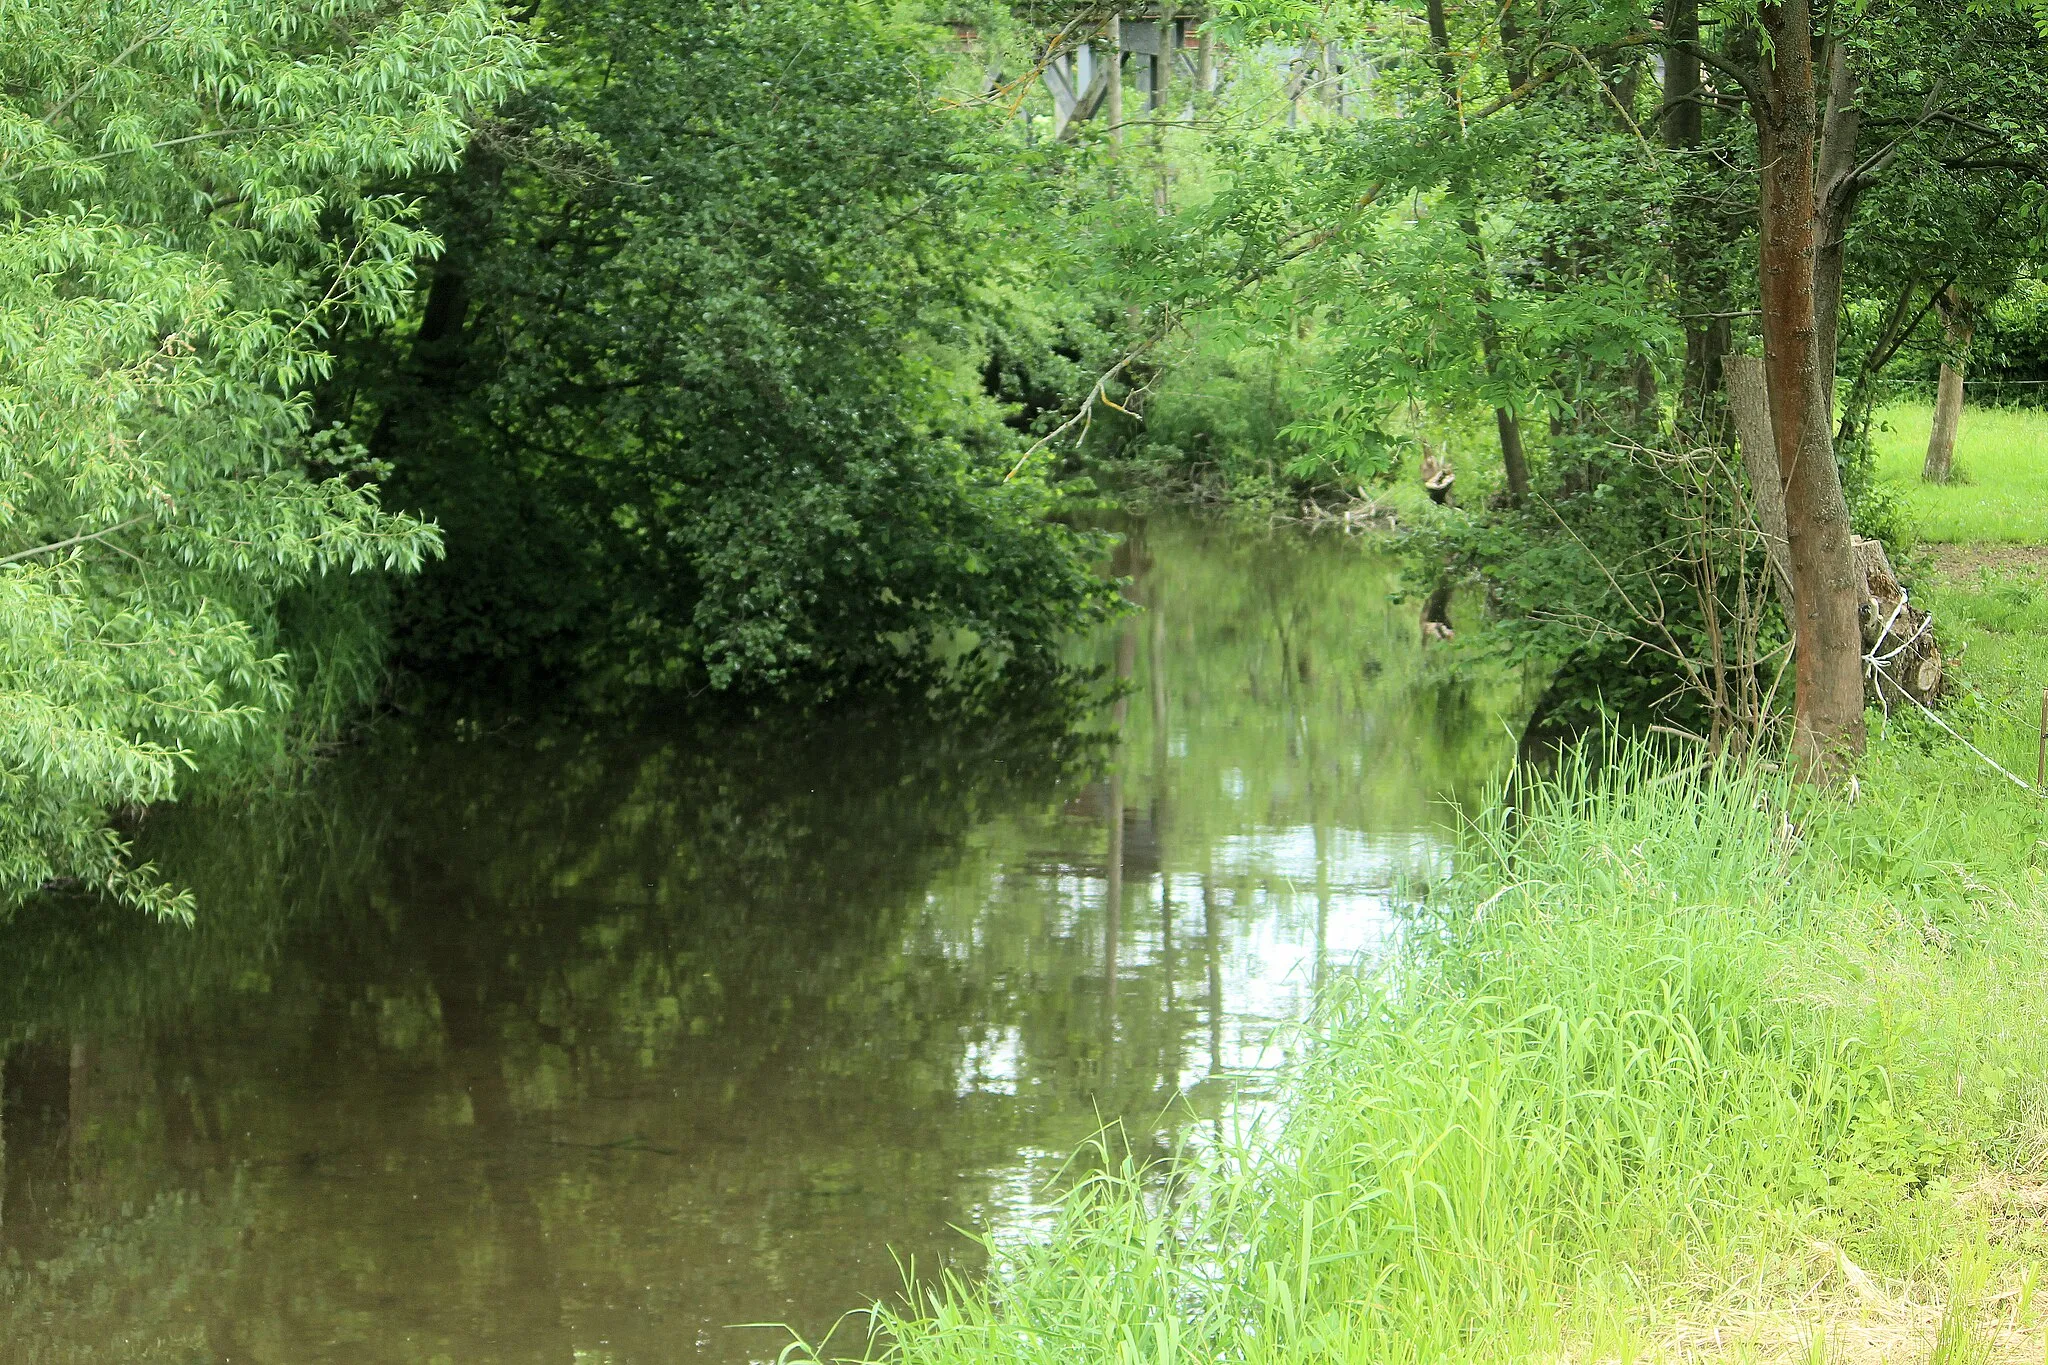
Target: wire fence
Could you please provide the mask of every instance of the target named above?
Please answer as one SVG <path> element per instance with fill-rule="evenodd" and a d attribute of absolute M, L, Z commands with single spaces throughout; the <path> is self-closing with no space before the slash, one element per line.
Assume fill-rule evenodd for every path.
<path fill-rule="evenodd" d="M 1989 406 L 2009 405 L 2030 407 L 2048 406 L 2048 378 L 2031 379 L 1985 378 L 1965 377 L 1965 392 L 1971 402 Z M 1898 378 L 1880 384 L 1877 398 L 1880 404 L 1898 402 L 1934 403 L 1936 395 L 1936 384 L 1932 379 L 1915 376 Z"/>

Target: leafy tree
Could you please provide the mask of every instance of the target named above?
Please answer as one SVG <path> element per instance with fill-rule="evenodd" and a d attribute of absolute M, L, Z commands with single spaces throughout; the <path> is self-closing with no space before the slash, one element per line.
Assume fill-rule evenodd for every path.
<path fill-rule="evenodd" d="M 368 336 L 334 402 L 396 468 L 396 490 L 447 526 L 450 557 L 407 594 L 400 622 L 409 658 L 460 675 L 805 694 L 930 674 L 942 663 L 1050 662 L 1061 631 L 1098 614 L 1105 599 L 1074 534 L 1047 519 L 1058 503 L 981 387 L 991 336 L 973 314 L 1002 313 L 1017 265 L 991 204 L 986 118 L 932 107 L 940 66 L 932 29 L 895 24 L 879 5 L 797 0 L 765 7 L 714 0 L 608 0 L 603 5 L 542 7 L 553 62 L 546 79 L 473 154 L 436 209 L 451 243 L 422 308 L 400 328 Z"/>
<path fill-rule="evenodd" d="M 2033 101 L 2048 54 L 2031 8 L 2008 3 L 1885 4 L 1584 0 L 1528 5 L 1429 0 L 1358 8 L 1294 0 L 1249 0 L 1223 7 L 1222 24 L 1235 39 L 1337 42 L 1375 54 L 1384 74 L 1364 116 L 1284 129 L 1246 109 L 1225 143 L 1228 184 L 1157 228 L 1148 291 L 1140 296 L 1155 336 L 1222 310 L 1242 321 L 1274 292 L 1304 304 L 1275 346 L 1321 337 L 1322 413 L 1296 430 L 1323 443 L 1372 454 L 1353 469 L 1368 476 L 1392 451 L 1366 434 L 1400 430 L 1402 404 L 1460 418 L 1490 413 L 1499 438 L 1501 502 L 1438 519 L 1431 551 L 1490 577 L 1497 607 L 1550 656 L 1604 652 L 1608 674 L 1655 692 L 1691 667 L 1682 637 L 1665 654 L 1669 668 L 1641 669 L 1645 599 L 1693 599 L 1657 626 L 1704 639 L 1729 588 L 1761 576 L 1753 553 L 1686 565 L 1666 552 L 1701 506 L 1691 494 L 1668 498 L 1668 455 L 1727 444 L 1719 362 L 1735 347 L 1762 349 L 1791 540 L 1794 748 L 1808 772 L 1831 775 L 1862 746 L 1863 698 L 1851 525 L 1872 507 L 1861 435 L 1874 380 L 1936 294 L 1960 279 L 1995 294 L 2031 256 L 2047 127 Z M 1709 492 L 1732 515 L 1744 490 L 1725 478 Z M 1837 374 L 1846 355 L 1843 426 L 1836 430 Z"/>
<path fill-rule="evenodd" d="M 408 200 L 377 185 L 456 162 L 472 115 L 520 82 L 526 47 L 486 0 L 277 0 L 29 0 L 0 10 L 0 573 L 0 897 L 16 897 L 53 878 L 78 878 L 162 914 L 184 913 L 186 901 L 125 864 L 106 812 L 173 796 L 183 771 L 273 743 L 294 692 L 277 633 L 287 597 L 328 574 L 417 567 L 437 546 L 431 526 L 381 509 L 375 488 L 311 422 L 304 391 L 326 371 L 325 335 L 345 317 L 391 317 L 403 309 L 414 261 L 434 247 Z"/>

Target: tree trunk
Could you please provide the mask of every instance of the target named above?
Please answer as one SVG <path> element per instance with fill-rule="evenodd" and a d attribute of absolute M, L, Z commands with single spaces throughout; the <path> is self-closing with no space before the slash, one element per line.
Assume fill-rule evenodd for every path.
<path fill-rule="evenodd" d="M 1831 38 L 1827 45 L 1827 76 L 1826 111 L 1822 124 L 1817 166 L 1816 241 L 1814 274 L 1817 362 L 1824 386 L 1824 419 L 1832 427 L 1848 220 L 1861 190 L 1855 175 L 1861 111 L 1856 102 L 1857 86 L 1845 43 Z"/>
<path fill-rule="evenodd" d="M 1502 456 L 1509 505 L 1520 507 L 1530 495 L 1530 476 L 1517 415 L 1508 407 L 1495 407 L 1494 412 Z M 1484 355 L 1490 379 L 1495 368 L 1497 343 L 1490 323 L 1485 325 L 1483 337 Z M 1474 292 L 1481 310 L 1491 307 L 1490 291 L 1483 282 Z M 1484 254 L 1475 227 L 1471 234 L 1480 271 L 1487 269 Z"/>
<path fill-rule="evenodd" d="M 1468 210 L 1460 224 L 1475 258 L 1474 298 L 1479 312 L 1483 360 L 1489 381 L 1496 377 L 1498 340 L 1492 313 L 1488 262 L 1475 208 Z M 1523 506 L 1530 493 L 1530 477 L 1517 414 L 1509 407 L 1497 406 L 1494 410 L 1508 500 L 1511 506 Z M 1427 0 L 1427 14 L 1436 66 L 1445 97 L 1455 110 L 1458 100 L 1458 80 L 1450 52 L 1443 0 Z M 1470 201 L 1469 186 L 1452 185 L 1453 195 Z"/>
<path fill-rule="evenodd" d="M 1766 381 L 1785 500 L 1789 557 L 1796 609 L 1793 760 L 1806 780 L 1825 781 L 1842 774 L 1864 748 L 1865 736 L 1857 585 L 1848 512 L 1833 451 L 1827 377 L 1822 372 L 1815 297 L 1818 215 L 1815 179 L 1818 126 L 1812 45 L 1812 16 L 1806 0 L 1762 5 L 1758 15 L 1770 42 L 1755 113 L 1759 130 L 1760 298 Z"/>
<path fill-rule="evenodd" d="M 1701 63 L 1697 54 L 1673 48 L 1666 51 L 1664 57 L 1664 87 L 1661 114 L 1666 145 L 1675 149 L 1692 148 L 1700 142 L 1703 129 L 1701 98 Z M 1697 43 L 1700 37 L 1699 0 L 1665 0 L 1665 27 L 1669 38 L 1677 42 Z"/>
<path fill-rule="evenodd" d="M 1966 357 L 1973 335 L 1973 324 L 1956 290 L 1951 286 L 1941 304 L 1948 348 L 1941 362 L 1933 424 L 1923 470 L 1923 481 L 1945 485 L 1951 478 L 1954 447 L 1963 410 Z"/>
<path fill-rule="evenodd" d="M 1514 11 L 1513 0 L 1505 0 L 1500 11 L 1499 26 L 1505 72 L 1511 92 L 1527 84 L 1531 78 L 1527 55 L 1524 49 L 1518 17 Z"/>
<path fill-rule="evenodd" d="M 1738 355 L 1725 359 L 1726 390 L 1739 448 L 1752 489 L 1752 512 L 1770 560 L 1774 590 L 1789 628 L 1796 620 L 1786 528 L 1782 479 L 1777 462 L 1763 362 L 1756 356 Z"/>
<path fill-rule="evenodd" d="M 1726 225 L 1701 209 L 1701 197 L 1693 187 L 1680 186 L 1669 208 L 1673 224 L 1674 275 L 1678 284 L 1685 339 L 1685 356 L 1677 403 L 1678 427 L 1704 426 L 1711 400 L 1723 387 L 1722 363 L 1732 341 L 1730 319 L 1713 315 L 1726 309 L 1711 265 L 1717 240 L 1727 232 Z M 1673 48 L 1665 52 L 1663 103 L 1660 112 L 1665 144 L 1675 151 L 1687 152 L 1700 146 L 1704 132 L 1702 66 L 1698 55 Z M 1700 37 L 1699 0 L 1666 0 L 1664 15 L 1666 31 L 1673 40 L 1696 44 Z"/>

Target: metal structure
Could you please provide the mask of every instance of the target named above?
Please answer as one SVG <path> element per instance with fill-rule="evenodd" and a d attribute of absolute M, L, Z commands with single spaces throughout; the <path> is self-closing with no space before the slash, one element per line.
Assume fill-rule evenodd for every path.
<path fill-rule="evenodd" d="M 1214 92 L 1217 82 L 1216 53 L 1201 12 L 1159 3 L 1111 15 L 1094 38 L 1053 55 L 1038 73 L 1054 105 L 1054 137 L 1070 138 L 1079 125 L 1100 116 L 1108 123 L 1111 141 L 1120 140 L 1125 83 L 1133 82 L 1149 115 L 1165 109 L 1173 85 L 1183 83 L 1189 97 Z M 1388 59 L 1322 42 L 1298 46 L 1266 45 L 1238 56 L 1274 70 L 1282 83 L 1290 126 L 1299 119 L 1303 99 L 1314 98 L 1343 118 L 1371 107 L 1376 79 Z"/>
<path fill-rule="evenodd" d="M 1108 115 L 1114 128 L 1121 115 L 1121 88 L 1125 65 L 1135 66 L 1136 83 L 1148 112 L 1163 109 L 1173 82 L 1185 79 L 1191 92 L 1208 92 L 1214 85 L 1213 47 L 1197 14 L 1178 12 L 1169 7 L 1154 6 L 1111 17 L 1099 38 L 1052 57 L 1040 75 L 1055 104 L 1055 137 L 1066 137 L 1075 126 L 1102 113 Z"/>

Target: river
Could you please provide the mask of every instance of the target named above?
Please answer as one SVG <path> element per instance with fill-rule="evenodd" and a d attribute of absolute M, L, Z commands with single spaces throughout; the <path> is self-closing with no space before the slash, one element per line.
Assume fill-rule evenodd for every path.
<path fill-rule="evenodd" d="M 239 811 L 171 810 L 145 827 L 146 853 L 201 897 L 196 927 L 159 925 L 58 899 L 27 908 L 0 933 L 9 978 L 0 988 L 0 1332 L 9 1362 L 534 1363 L 771 1361 L 796 1329 L 815 1340 L 864 1303 L 902 1295 L 905 1270 L 975 1272 L 985 1258 L 974 1236 L 1029 1237 L 1043 1227 L 1071 1156 L 1109 1119 L 1151 1156 L 1264 1092 L 1319 979 L 1369 956 L 1399 924 L 1402 894 L 1448 866 L 1452 801 L 1475 799 L 1508 760 L 1514 687 L 1463 675 L 1418 642 L 1415 606 L 1390 604 L 1391 566 L 1344 537 L 1304 538 L 1165 517 L 1142 527 L 1121 555 L 1137 608 L 1086 647 L 1125 694 L 1081 725 L 1024 708 L 950 719 L 900 707 L 821 721 L 643 722 L 602 734 L 390 723 L 322 769 L 308 794 Z"/>

